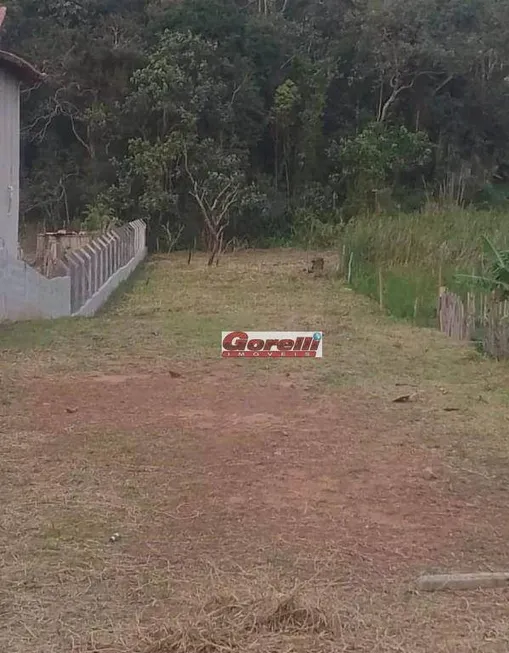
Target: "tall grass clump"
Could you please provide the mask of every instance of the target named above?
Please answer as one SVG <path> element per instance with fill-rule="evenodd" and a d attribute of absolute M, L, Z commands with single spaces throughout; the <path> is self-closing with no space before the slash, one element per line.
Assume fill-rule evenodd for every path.
<path fill-rule="evenodd" d="M 292 241 L 293 245 L 299 247 L 321 248 L 326 249 L 330 247 L 337 247 L 341 239 L 344 226 L 340 218 L 339 214 L 326 213 L 322 214 L 303 209 L 297 211 L 294 217 Z"/>
<path fill-rule="evenodd" d="M 485 265 L 482 242 L 486 236 L 499 249 L 509 249 L 509 215 L 502 212 L 458 209 L 415 213 L 362 217 L 353 220 L 343 229 L 341 249 L 343 274 L 348 277 L 353 288 L 378 300 L 382 299 L 384 307 L 392 314 L 401 318 L 409 318 L 422 325 L 431 325 L 434 321 L 438 290 L 440 284 L 461 294 L 468 288 L 468 275 L 484 274 Z M 382 284 L 382 298 L 380 294 L 380 280 Z"/>

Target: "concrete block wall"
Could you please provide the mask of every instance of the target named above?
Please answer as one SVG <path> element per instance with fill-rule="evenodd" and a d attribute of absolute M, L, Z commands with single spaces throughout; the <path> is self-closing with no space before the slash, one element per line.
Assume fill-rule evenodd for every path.
<path fill-rule="evenodd" d="M 92 316 L 100 308 L 122 281 L 128 278 L 137 266 L 146 256 L 146 224 L 140 219 L 113 230 L 95 239 L 84 247 L 69 254 L 58 267 L 59 276 L 49 279 L 22 261 L 13 257 L 5 248 L 0 249 L 0 320 L 16 320 L 36 318 L 53 318 L 72 315 L 79 316 Z"/>

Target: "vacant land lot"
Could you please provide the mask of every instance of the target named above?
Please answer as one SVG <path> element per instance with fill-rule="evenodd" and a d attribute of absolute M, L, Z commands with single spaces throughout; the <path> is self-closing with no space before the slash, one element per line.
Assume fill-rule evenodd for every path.
<path fill-rule="evenodd" d="M 503 570 L 508 561 L 509 366 L 488 361 L 437 333 L 394 322 L 330 277 L 316 278 L 303 272 L 307 255 L 297 252 L 239 252 L 211 270 L 199 256 L 188 268 L 185 257 L 151 259 L 123 295 L 98 318 L 0 326 L 0 467 L 1 489 L 0 554 L 0 650 L 12 653 L 158 653 L 424 652 L 509 651 L 508 591 L 417 594 L 412 583 L 421 572 Z M 240 328 L 325 330 L 324 360 L 220 360 L 220 331 Z M 409 402 L 393 403 L 401 395 L 411 395 Z"/>

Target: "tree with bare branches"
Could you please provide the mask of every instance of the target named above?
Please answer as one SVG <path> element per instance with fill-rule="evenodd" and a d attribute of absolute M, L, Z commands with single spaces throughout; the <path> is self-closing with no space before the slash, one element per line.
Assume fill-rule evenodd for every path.
<path fill-rule="evenodd" d="M 224 232 L 228 226 L 232 212 L 242 200 L 245 189 L 245 178 L 240 157 L 235 154 L 225 153 L 211 140 L 206 140 L 195 146 L 192 159 L 187 143 L 183 145 L 183 154 L 184 168 L 190 184 L 189 193 L 197 205 L 202 225 L 202 231 L 209 256 L 208 263 L 209 267 L 216 261 L 223 250 Z"/>

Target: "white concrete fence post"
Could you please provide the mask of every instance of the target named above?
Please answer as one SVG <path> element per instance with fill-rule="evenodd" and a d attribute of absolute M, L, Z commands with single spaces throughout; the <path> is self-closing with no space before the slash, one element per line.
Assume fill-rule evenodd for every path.
<path fill-rule="evenodd" d="M 81 293 L 79 302 L 75 300 L 72 309 L 72 315 L 93 315 L 120 283 L 128 277 L 146 255 L 146 223 L 142 220 L 137 220 L 113 229 L 93 240 L 88 250 L 78 250 L 81 266 L 86 278 L 91 276 L 91 270 L 95 271 L 96 282 L 91 293 Z"/>

